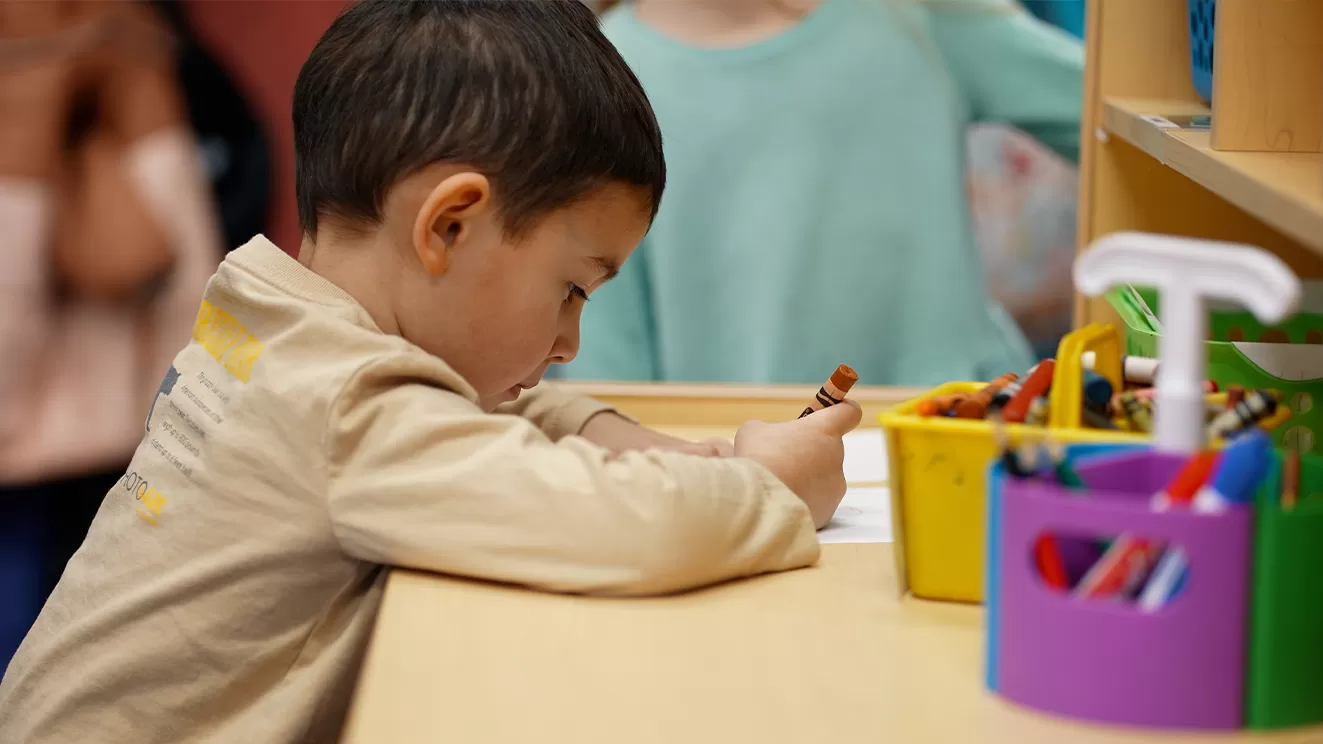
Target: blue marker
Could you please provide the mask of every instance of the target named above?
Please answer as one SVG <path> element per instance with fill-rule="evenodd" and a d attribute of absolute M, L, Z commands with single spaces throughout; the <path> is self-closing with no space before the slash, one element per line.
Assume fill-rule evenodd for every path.
<path fill-rule="evenodd" d="M 1171 548 L 1166 551 L 1155 568 L 1138 600 L 1138 608 L 1144 612 L 1153 612 L 1165 605 L 1183 589 L 1188 574 L 1185 556 L 1180 548 Z"/>
<path fill-rule="evenodd" d="M 1229 443 L 1224 450 L 1217 470 L 1208 483 L 1197 492 L 1193 501 L 1193 510 L 1200 513 L 1221 513 L 1232 505 L 1245 504 L 1252 500 L 1255 488 L 1266 473 L 1271 455 L 1271 440 L 1265 431 L 1256 428 L 1246 432 Z"/>

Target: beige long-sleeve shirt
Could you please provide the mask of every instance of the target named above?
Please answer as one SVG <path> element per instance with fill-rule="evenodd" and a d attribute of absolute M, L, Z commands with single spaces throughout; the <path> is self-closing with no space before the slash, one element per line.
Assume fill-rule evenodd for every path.
<path fill-rule="evenodd" d="M 0 742 L 46 743 L 333 742 L 343 719 L 383 587 L 386 565 L 400 565 L 560 591 L 615 595 L 659 593 L 813 563 L 819 551 L 806 506 L 759 464 L 739 459 L 706 459 L 661 451 L 614 456 L 573 434 L 603 405 L 548 389 L 531 391 L 513 408 L 494 415 L 480 411 L 473 389 L 442 362 L 400 338 L 382 333 L 351 297 L 260 238 L 230 254 L 208 286 L 191 343 L 177 356 L 146 423 L 146 432 L 126 475 L 107 497 L 86 540 L 0 683 Z"/>

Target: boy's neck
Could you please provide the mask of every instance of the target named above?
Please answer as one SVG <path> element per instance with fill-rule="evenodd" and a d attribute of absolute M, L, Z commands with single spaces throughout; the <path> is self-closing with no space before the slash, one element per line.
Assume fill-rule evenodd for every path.
<path fill-rule="evenodd" d="M 764 41 L 790 29 L 826 0 L 636 0 L 634 11 L 638 19 L 663 34 L 693 45 L 709 47 L 737 47 Z"/>
<path fill-rule="evenodd" d="M 297 259 L 304 266 L 343 290 L 359 303 L 383 332 L 394 335 L 400 333 L 390 298 L 393 277 L 387 276 L 380 259 L 390 247 L 374 243 L 386 239 L 380 235 L 355 238 L 337 235 L 331 230 L 322 229 L 315 240 L 304 234 Z"/>

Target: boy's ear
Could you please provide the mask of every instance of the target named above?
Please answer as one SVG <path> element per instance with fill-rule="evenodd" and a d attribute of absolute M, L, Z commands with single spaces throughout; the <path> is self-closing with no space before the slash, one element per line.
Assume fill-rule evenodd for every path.
<path fill-rule="evenodd" d="M 440 276 L 447 270 L 450 253 L 469 239 L 473 232 L 473 223 L 476 218 L 489 210 L 492 203 L 492 189 L 489 180 L 481 174 L 474 172 L 464 172 L 447 177 L 435 186 L 424 200 L 418 212 L 413 228 L 413 246 L 424 269 L 430 276 Z"/>

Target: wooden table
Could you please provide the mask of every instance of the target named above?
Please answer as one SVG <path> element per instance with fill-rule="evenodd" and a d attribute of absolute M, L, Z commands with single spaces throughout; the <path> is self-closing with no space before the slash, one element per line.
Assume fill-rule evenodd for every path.
<path fill-rule="evenodd" d="M 982 608 L 898 598 L 890 545 L 825 545 L 819 566 L 657 599 L 613 600 L 560 596 L 400 570 L 390 580 L 343 741 L 352 744 L 410 744 L 414 742 L 514 743 L 863 742 L 966 744 L 1119 744 L 1123 742 L 1323 742 L 1323 729 L 1262 736 L 1164 735 L 1087 726 L 1026 711 L 984 692 L 982 682 Z M 684 411 L 715 395 L 729 401 L 728 389 L 618 389 L 602 396 L 654 425 L 677 427 Z M 794 387 L 773 395 L 744 397 L 749 408 L 794 409 L 807 395 Z M 860 391 L 870 406 L 909 396 L 912 391 Z M 731 426 L 709 421 L 686 430 L 692 434 L 730 433 Z"/>

